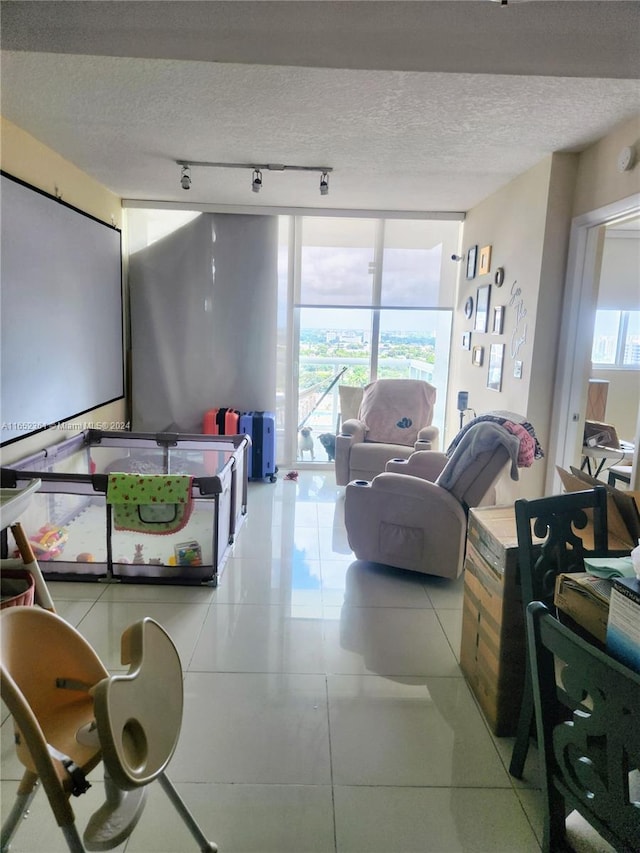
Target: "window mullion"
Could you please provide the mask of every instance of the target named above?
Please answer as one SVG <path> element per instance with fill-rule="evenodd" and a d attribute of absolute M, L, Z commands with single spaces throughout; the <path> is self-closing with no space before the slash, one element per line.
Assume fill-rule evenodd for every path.
<path fill-rule="evenodd" d="M 378 368 L 380 333 L 380 309 L 382 285 L 382 275 L 384 244 L 384 219 L 379 219 L 376 224 L 374 243 L 374 256 L 372 290 L 372 309 L 370 372 L 371 380 L 376 380 L 378 372 Z"/>
<path fill-rule="evenodd" d="M 620 319 L 619 323 L 616 350 L 615 365 L 619 367 L 624 365 L 624 355 L 628 329 L 629 312 L 623 310 L 620 314 Z"/>

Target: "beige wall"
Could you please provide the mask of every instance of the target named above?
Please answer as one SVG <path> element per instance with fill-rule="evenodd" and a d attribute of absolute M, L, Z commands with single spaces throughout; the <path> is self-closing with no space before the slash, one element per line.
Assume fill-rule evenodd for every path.
<path fill-rule="evenodd" d="M 0 116 L 1 165 L 4 171 L 53 195 L 61 195 L 64 201 L 84 211 L 105 222 L 122 227 L 122 211 L 120 199 L 86 174 L 9 121 Z M 10 445 L 0 450 L 1 464 L 9 464 L 19 458 L 75 433 L 77 428 L 63 428 L 49 430 Z M 98 408 L 76 419 L 82 423 L 108 423 L 126 421 L 124 400 Z"/>
<path fill-rule="evenodd" d="M 575 155 L 554 155 L 518 177 L 470 211 L 464 224 L 464 247 L 492 245 L 491 268 L 489 274 L 467 281 L 461 268 L 453 332 L 452 377 L 448 416 L 449 432 L 455 434 L 459 422 L 455 406 L 458 390 L 469 390 L 469 407 L 479 414 L 492 410 L 506 410 L 524 415 L 534 426 L 543 448 L 548 443 L 555 365 L 555 352 L 559 326 L 573 188 L 577 163 Z M 534 497 L 542 494 L 547 463 L 538 460 L 531 469 L 520 470 L 521 479 L 517 483 L 505 478 L 499 484 L 497 501 L 507 503 L 518 497 Z M 475 301 L 478 285 L 491 284 L 490 319 L 488 333 L 474 332 L 474 320 L 465 318 L 463 308 L 469 294 Z M 502 390 L 498 392 L 487 388 L 489 353 L 492 343 L 504 344 Z M 471 344 L 485 347 L 482 367 L 472 366 L 472 353 L 461 348 L 462 334 L 471 329 Z M 502 335 L 491 334 L 491 318 L 496 305 L 504 305 L 504 329 Z M 500 266 L 505 268 L 505 280 L 502 288 L 493 284 L 495 269 Z M 522 362 L 522 378 L 514 376 L 515 361 Z"/>
<path fill-rule="evenodd" d="M 616 159 L 623 146 L 636 145 L 640 157 L 640 117 L 620 126 L 581 154 L 555 154 L 517 178 L 468 212 L 464 227 L 464 247 L 492 245 L 491 272 L 468 282 L 461 264 L 453 329 L 451 382 L 447 410 L 447 443 L 457 431 L 459 418 L 456 408 L 457 391 L 469 390 L 469 405 L 477 414 L 497 409 L 524 414 L 535 427 L 543 447 L 548 448 L 552 428 L 552 405 L 565 286 L 568 245 L 572 218 L 628 197 L 640 191 L 640 164 L 629 172 L 619 173 Z M 503 336 L 473 332 L 473 320 L 465 319 L 463 308 L 469 294 L 475 299 L 478 285 L 492 283 L 491 310 L 498 304 L 506 305 Z M 498 487 L 498 502 L 509 503 L 518 497 L 535 497 L 543 494 L 547 466 L 554 462 L 547 459 L 522 472 L 518 483 L 503 477 Z M 635 372 L 626 376 L 611 400 L 611 412 L 621 421 L 626 438 L 634 415 L 625 392 L 625 382 L 637 387 L 638 377 Z M 486 389 L 489 349 L 492 342 L 506 344 L 502 388 L 500 393 Z M 471 353 L 462 349 L 462 333 L 471 330 L 472 345 L 484 346 L 484 362 L 482 368 L 472 367 Z M 505 267 L 505 284 L 499 289 L 491 282 L 497 266 Z M 514 378 L 514 363 L 522 360 L 522 379 Z"/>
<path fill-rule="evenodd" d="M 640 192 L 640 167 L 637 163 L 631 171 L 619 172 L 617 168 L 617 160 L 620 150 L 626 146 L 635 146 L 640 159 L 640 115 L 631 120 L 620 125 L 599 141 L 580 154 L 572 215 L 576 217 L 630 196 L 634 193 Z"/>

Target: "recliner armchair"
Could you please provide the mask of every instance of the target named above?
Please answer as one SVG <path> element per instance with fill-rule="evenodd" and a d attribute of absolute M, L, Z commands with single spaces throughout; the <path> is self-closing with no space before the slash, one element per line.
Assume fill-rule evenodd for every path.
<path fill-rule="evenodd" d="M 416 451 L 406 460 L 393 460 L 388 463 L 385 471 L 371 481 L 359 480 L 350 482 L 345 489 L 345 523 L 349 544 L 357 558 L 432 575 L 455 578 L 462 573 L 466 544 L 467 508 L 479 505 L 498 479 L 507 463 L 511 460 L 511 477 L 516 480 L 519 439 L 499 424 L 476 424 L 468 430 L 449 458 L 443 453 L 435 451 Z"/>
<path fill-rule="evenodd" d="M 346 486 L 351 480 L 360 479 L 370 480 L 385 470 L 386 463 L 393 458 L 407 458 L 416 450 L 436 450 L 439 431 L 432 423 L 437 389 L 425 381 L 410 379 L 379 379 L 365 386 L 357 417 L 345 420 L 336 439 L 335 468 L 337 485 Z"/>

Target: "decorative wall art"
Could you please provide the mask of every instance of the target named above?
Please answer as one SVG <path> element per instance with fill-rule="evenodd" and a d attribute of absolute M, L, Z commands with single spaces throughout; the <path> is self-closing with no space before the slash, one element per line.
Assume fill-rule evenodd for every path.
<path fill-rule="evenodd" d="M 482 366 L 483 362 L 484 352 L 484 346 L 474 346 L 472 354 L 472 364 L 478 367 Z"/>
<path fill-rule="evenodd" d="M 467 350 L 471 350 L 471 332 L 466 332 L 463 334 L 462 343 L 463 349 Z"/>
<path fill-rule="evenodd" d="M 476 274 L 476 268 L 478 245 L 473 245 L 475 246 L 470 247 L 467 254 L 467 259 L 466 278 L 469 280 L 474 278 Z"/>
<path fill-rule="evenodd" d="M 491 253 L 492 249 L 491 245 L 483 247 L 480 251 L 479 262 L 479 266 L 478 275 L 484 275 L 490 273 Z"/>
<path fill-rule="evenodd" d="M 481 332 L 487 332 L 489 305 L 491 285 L 485 285 L 477 288 L 476 305 L 476 310 L 474 330 Z"/>
<path fill-rule="evenodd" d="M 474 305 L 473 297 L 469 296 L 466 301 L 464 308 L 465 315 L 468 319 L 472 318 Z"/>
<path fill-rule="evenodd" d="M 514 308 L 515 318 L 515 324 L 511 335 L 510 350 L 510 355 L 513 360 L 516 359 L 521 348 L 527 342 L 527 309 L 525 305 L 522 289 L 518 284 L 517 280 L 514 280 L 510 290 L 511 296 L 507 306 Z"/>
<path fill-rule="evenodd" d="M 495 306 L 493 310 L 493 316 L 492 333 L 494 334 L 501 335 L 503 332 L 504 320 L 504 306 Z"/>
<path fill-rule="evenodd" d="M 494 283 L 497 287 L 501 287 L 504 281 L 505 273 L 504 267 L 498 267 L 495 272 L 494 277 Z"/>
<path fill-rule="evenodd" d="M 501 391 L 504 354 L 505 344 L 492 344 L 490 348 L 487 385 L 487 388 L 497 391 Z"/>

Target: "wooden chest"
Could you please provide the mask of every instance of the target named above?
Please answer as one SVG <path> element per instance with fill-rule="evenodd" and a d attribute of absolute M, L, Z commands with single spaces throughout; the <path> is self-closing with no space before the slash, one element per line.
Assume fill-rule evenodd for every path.
<path fill-rule="evenodd" d="M 461 654 L 460 659 L 461 667 L 495 735 L 502 736 L 515 734 L 522 696 L 526 655 L 525 629 L 518 570 L 517 540 L 513 507 L 489 507 L 470 510 L 465 571 Z"/>

